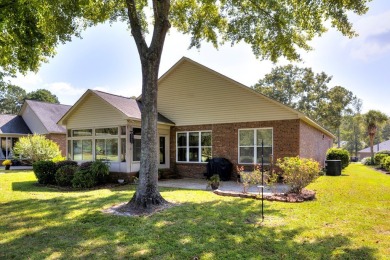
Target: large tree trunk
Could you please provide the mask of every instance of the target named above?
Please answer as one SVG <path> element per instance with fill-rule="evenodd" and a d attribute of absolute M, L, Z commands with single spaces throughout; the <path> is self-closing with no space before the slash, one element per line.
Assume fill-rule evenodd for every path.
<path fill-rule="evenodd" d="M 152 208 L 167 203 L 159 193 L 157 184 L 158 180 L 158 167 L 159 163 L 158 156 L 158 141 L 157 119 L 158 115 L 157 108 L 157 92 L 158 88 L 157 84 L 158 80 L 159 67 L 166 34 L 170 26 L 168 19 L 170 4 L 170 0 L 153 0 L 154 24 L 153 36 L 149 47 L 146 44 L 140 20 L 136 8 L 135 0 L 126 0 L 129 18 L 133 36 L 137 46 L 142 68 L 142 102 L 141 125 L 141 156 L 139 176 L 139 182 L 136 192 L 130 201 L 127 206 L 134 209 L 140 210 Z"/>
<path fill-rule="evenodd" d="M 157 187 L 158 177 L 158 167 L 159 163 L 158 158 L 158 140 L 157 119 L 158 115 L 157 108 L 157 90 L 158 70 L 160 58 L 151 57 L 148 59 L 141 59 L 143 80 L 142 87 L 142 103 L 141 126 L 141 158 L 139 176 L 139 183 L 135 194 L 129 203 L 132 207 L 141 208 L 148 208 L 154 205 L 158 205 L 166 203 L 160 194 Z"/>

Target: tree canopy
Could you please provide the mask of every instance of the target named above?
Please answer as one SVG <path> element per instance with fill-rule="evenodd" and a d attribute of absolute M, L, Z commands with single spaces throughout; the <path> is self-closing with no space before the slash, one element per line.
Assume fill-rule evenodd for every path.
<path fill-rule="evenodd" d="M 39 101 L 51 103 L 59 104 L 59 101 L 56 95 L 52 94 L 49 90 L 43 89 L 38 89 L 38 90 L 30 92 L 26 95 L 26 99 Z"/>
<path fill-rule="evenodd" d="M 377 130 L 379 126 L 384 124 L 388 119 L 387 115 L 379 111 L 375 110 L 369 110 L 363 117 L 365 126 L 367 131 L 367 135 L 368 135 L 370 140 L 371 158 L 372 163 L 374 160 L 374 156 L 373 147 L 375 135 L 377 134 Z"/>
<path fill-rule="evenodd" d="M 335 133 L 337 132 L 341 124 L 342 117 L 345 113 L 350 111 L 349 107 L 356 98 L 352 92 L 339 85 L 329 89 L 328 85 L 332 78 L 323 72 L 319 73 L 314 73 L 311 68 L 301 68 L 290 64 L 285 66 L 278 66 L 274 68 L 254 85 L 252 88 L 259 92 L 272 98 L 280 102 L 300 111 L 321 124 Z"/>
<path fill-rule="evenodd" d="M 315 1 L 277 0 L 260 1 L 246 0 L 241 1 L 231 0 L 210 1 L 204 0 L 143 0 L 139 1 L 131 0 L 116 1 L 112 0 L 82 1 L 28 1 L 17 0 L 3 2 L 0 6 L 0 25 L 2 32 L 0 54 L 0 65 L 4 70 L 12 72 L 17 71 L 37 70 L 40 63 L 55 54 L 55 47 L 59 44 L 70 40 L 73 35 L 78 36 L 84 28 L 105 21 L 126 21 L 129 25 L 137 47 L 142 69 L 142 94 L 143 110 L 141 116 L 141 145 L 140 182 L 130 204 L 136 208 L 147 208 L 164 202 L 157 189 L 158 152 L 157 139 L 157 82 L 160 62 L 166 35 L 172 25 L 180 32 L 191 35 L 191 46 L 200 47 L 202 41 L 210 42 L 216 47 L 225 42 L 233 44 L 243 41 L 251 46 L 254 54 L 258 57 L 275 61 L 282 56 L 293 61 L 299 59 L 298 49 L 310 50 L 308 42 L 316 36 L 320 36 L 326 31 L 325 22 L 327 21 L 344 35 L 351 37 L 355 35 L 348 17 L 348 13 L 364 14 L 367 10 L 366 4 L 369 0 L 340 1 L 328 0 Z M 152 33 L 151 41 L 147 43 L 145 38 L 150 29 Z"/>

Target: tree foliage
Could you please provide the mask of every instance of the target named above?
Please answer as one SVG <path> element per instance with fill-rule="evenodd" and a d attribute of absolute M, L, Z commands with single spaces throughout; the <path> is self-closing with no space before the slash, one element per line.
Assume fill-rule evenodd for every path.
<path fill-rule="evenodd" d="M 335 133 L 337 132 L 340 126 L 343 115 L 352 110 L 349 107 L 356 98 L 352 92 L 340 86 L 336 86 L 330 89 L 327 84 L 331 81 L 332 77 L 323 72 L 316 74 L 309 68 L 301 68 L 291 65 L 274 67 L 269 74 L 266 74 L 264 78 L 260 80 L 252 87 L 257 91 L 289 106 L 300 111 L 329 129 Z"/>
<path fill-rule="evenodd" d="M 59 101 L 56 95 L 52 94 L 49 90 L 43 89 L 38 89 L 38 90 L 30 92 L 26 95 L 26 99 L 31 100 L 33 100 L 45 102 L 59 104 Z"/>
<path fill-rule="evenodd" d="M 388 119 L 387 115 L 379 111 L 375 110 L 370 110 L 363 116 L 364 120 L 364 124 L 366 128 L 367 134 L 369 137 L 370 143 L 371 157 L 371 161 L 374 162 L 374 155 L 373 148 L 375 135 L 377 134 L 378 125 L 379 126 L 385 123 Z"/>
<path fill-rule="evenodd" d="M 26 95 L 26 91 L 23 89 L 17 86 L 13 85 L 6 81 L 4 81 L 5 73 L 0 72 L 0 114 L 14 114 L 18 113 L 23 103 L 24 99 Z"/>
<path fill-rule="evenodd" d="M 2 31 L 0 54 L 0 66 L 7 71 L 13 72 L 17 70 L 24 72 L 28 70 L 37 70 L 40 63 L 55 54 L 55 47 L 59 44 L 70 40 L 73 35 L 78 36 L 81 30 L 97 23 L 107 21 L 127 21 L 138 50 L 142 71 L 142 95 L 143 109 L 141 117 L 141 142 L 142 148 L 140 170 L 140 183 L 131 203 L 134 207 L 146 207 L 164 202 L 157 190 L 157 180 L 158 160 L 156 155 L 158 150 L 157 141 L 157 82 L 160 62 L 166 35 L 172 24 L 181 33 L 192 35 L 190 46 L 200 47 L 202 41 L 210 42 L 217 46 L 225 42 L 233 44 L 243 41 L 250 45 L 255 56 L 276 61 L 281 55 L 291 60 L 299 59 L 298 49 L 310 50 L 308 41 L 326 32 L 325 21 L 330 21 L 331 25 L 339 30 L 342 34 L 350 37 L 356 35 L 346 15 L 351 12 L 361 15 L 367 11 L 366 4 L 369 0 L 341 1 L 326 0 L 318 1 L 275 0 L 263 1 L 245 0 L 241 1 L 229 0 L 212 1 L 200 0 L 160 0 L 142 1 L 128 0 L 119 1 L 109 0 L 85 1 L 26 1 L 17 0 L 3 2 L 0 7 L 0 24 Z M 145 38 L 150 27 L 152 34 L 149 44 Z"/>
<path fill-rule="evenodd" d="M 61 154 L 58 144 L 48 139 L 42 135 L 35 134 L 24 137 L 20 137 L 18 142 L 14 145 L 14 151 L 16 155 L 21 156 L 30 160 L 33 162 L 49 160 L 53 159 Z"/>

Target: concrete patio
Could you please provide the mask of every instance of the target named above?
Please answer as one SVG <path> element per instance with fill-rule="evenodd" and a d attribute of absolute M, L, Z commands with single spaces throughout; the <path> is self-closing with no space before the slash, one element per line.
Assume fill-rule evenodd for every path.
<path fill-rule="evenodd" d="M 160 180 L 157 185 L 161 187 L 180 188 L 184 189 L 207 190 L 211 191 L 211 187 L 207 187 L 207 180 L 203 179 L 182 178 L 184 179 L 176 179 Z M 243 185 L 234 181 L 221 181 L 220 183 L 219 190 L 223 191 L 238 192 L 238 193 L 243 191 Z M 282 184 L 276 184 L 274 187 L 266 186 L 265 185 L 264 192 L 265 195 L 270 195 L 274 193 L 286 193 L 289 189 L 288 185 Z M 248 190 L 248 193 L 254 194 L 258 194 L 262 191 L 255 185 L 251 185 Z"/>

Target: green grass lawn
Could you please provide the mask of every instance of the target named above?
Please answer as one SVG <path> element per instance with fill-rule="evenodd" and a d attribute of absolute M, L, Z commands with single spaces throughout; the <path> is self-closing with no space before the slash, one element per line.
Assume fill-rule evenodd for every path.
<path fill-rule="evenodd" d="M 317 191 L 317 200 L 298 204 L 275 202 L 265 202 L 265 221 L 261 223 L 261 201 L 218 196 L 206 191 L 166 189 L 160 189 L 163 197 L 180 205 L 148 217 L 124 217 L 105 214 L 102 210 L 129 200 L 134 192 L 134 186 L 121 186 L 117 188 L 69 192 L 35 185 L 36 181 L 34 174 L 30 171 L 5 173 L 0 169 L 0 259 L 58 259 L 81 258 L 106 259 L 192 259 L 196 257 L 203 259 L 390 259 L 390 176 L 375 171 L 358 163 L 348 167 L 340 177 L 323 176 L 308 187 Z"/>

